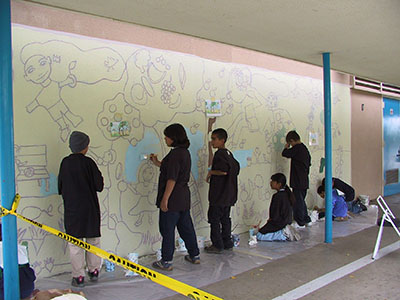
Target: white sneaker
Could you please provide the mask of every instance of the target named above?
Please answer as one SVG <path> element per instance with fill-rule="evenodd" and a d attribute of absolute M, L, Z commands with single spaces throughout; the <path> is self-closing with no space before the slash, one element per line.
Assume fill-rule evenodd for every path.
<path fill-rule="evenodd" d="M 283 233 L 287 239 L 287 240 L 292 241 L 294 240 L 294 237 L 290 228 L 292 226 L 290 225 L 286 225 L 284 229 L 283 228 Z"/>
<path fill-rule="evenodd" d="M 301 239 L 301 237 L 298 231 L 291 225 L 286 225 L 283 231 L 284 235 L 286 236 L 288 240 L 293 241 L 297 241 Z"/>
<path fill-rule="evenodd" d="M 301 235 L 300 234 L 295 228 L 291 227 L 293 236 L 294 236 L 294 241 L 299 241 L 301 239 Z"/>
<path fill-rule="evenodd" d="M 291 225 L 292 227 L 297 228 L 305 228 L 305 226 L 301 226 L 295 221 L 293 221 Z"/>

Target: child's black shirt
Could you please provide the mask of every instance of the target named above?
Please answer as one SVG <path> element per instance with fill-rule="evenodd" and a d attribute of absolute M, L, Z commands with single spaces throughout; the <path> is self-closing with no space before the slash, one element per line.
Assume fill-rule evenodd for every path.
<path fill-rule="evenodd" d="M 240 165 L 238 161 L 234 158 L 232 153 L 226 149 L 218 149 L 215 153 L 213 159 L 212 166 L 211 170 L 218 170 L 223 172 L 227 172 L 227 175 L 212 175 L 210 179 L 209 194 L 209 202 L 210 206 L 232 206 L 236 203 L 237 199 L 238 191 L 238 182 L 237 177 L 239 173 L 240 169 Z"/>
<path fill-rule="evenodd" d="M 293 146 L 293 147 L 283 150 L 282 155 L 287 158 L 291 158 L 290 171 L 290 186 L 294 189 L 309 189 L 309 171 L 311 164 L 311 157 L 309 152 L 306 146 L 302 143 L 301 143 Z"/>
<path fill-rule="evenodd" d="M 61 163 L 58 178 L 58 192 L 62 196 L 64 203 L 64 224 L 66 233 L 79 238 L 85 237 L 87 238 L 100 237 L 100 208 L 97 193 L 103 191 L 104 183 L 103 177 L 95 162 L 91 158 L 79 153 L 75 153 L 64 158 Z"/>
<path fill-rule="evenodd" d="M 286 191 L 279 191 L 272 196 L 272 198 L 269 210 L 269 218 L 266 224 L 261 228 L 259 230 L 260 233 L 263 234 L 275 232 L 284 228 L 287 224 L 291 224 L 292 220 L 292 207 L 288 195 Z"/>
<path fill-rule="evenodd" d="M 178 147 L 171 150 L 164 158 L 161 163 L 158 187 L 158 192 L 156 204 L 159 208 L 166 186 L 168 180 L 174 180 L 176 183 L 168 201 L 168 211 L 184 211 L 190 209 L 190 192 L 188 184 L 190 178 L 191 162 L 190 152 L 185 148 L 180 148 Z"/>

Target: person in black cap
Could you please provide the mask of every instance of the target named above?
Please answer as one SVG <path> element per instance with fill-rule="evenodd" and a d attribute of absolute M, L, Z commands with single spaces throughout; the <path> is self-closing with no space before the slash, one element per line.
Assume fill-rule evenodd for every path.
<path fill-rule="evenodd" d="M 95 162 L 89 157 L 85 156 L 88 150 L 90 140 L 88 135 L 82 132 L 75 131 L 70 135 L 69 144 L 72 154 L 64 158 L 61 163 L 58 179 L 58 192 L 62 196 L 64 203 L 64 224 L 66 233 L 80 239 L 86 238 L 86 242 L 100 248 L 100 208 L 97 193 L 103 191 L 104 183 L 103 177 Z M 84 287 L 85 267 L 85 251 L 81 248 L 69 242 L 69 247 L 72 270 L 72 285 L 78 287 Z M 88 273 L 90 281 L 97 281 L 101 264 L 101 258 L 89 252 L 86 255 L 86 261 L 89 273 Z"/>

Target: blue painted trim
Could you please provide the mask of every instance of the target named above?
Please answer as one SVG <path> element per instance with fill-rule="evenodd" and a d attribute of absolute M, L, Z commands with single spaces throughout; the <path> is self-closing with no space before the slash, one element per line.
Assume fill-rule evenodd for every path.
<path fill-rule="evenodd" d="M 15 194 L 14 144 L 12 82 L 12 56 L 11 51 L 12 47 L 11 40 L 11 19 L 10 0 L 4 0 L 0 2 L 0 63 L 1 67 L 0 74 L 0 167 L 0 181 L 1 203 L 5 208 L 10 209 L 12 205 Z M 4 300 L 16 300 L 20 299 L 18 264 L 17 235 L 16 216 L 9 215 L 2 218 L 2 223 L 4 279 Z"/>
<path fill-rule="evenodd" d="M 383 155 L 383 172 L 384 184 L 383 186 L 384 196 L 394 195 L 400 193 L 400 181 L 395 182 L 390 184 L 386 184 L 387 182 L 386 173 L 388 170 L 399 169 L 400 167 L 400 133 L 399 129 L 400 123 L 400 102 L 399 100 L 383 97 L 384 108 L 383 111 L 383 138 L 384 142 Z"/>
<path fill-rule="evenodd" d="M 331 83 L 330 70 L 331 72 L 330 63 L 330 53 L 323 53 L 323 63 L 324 85 L 324 118 L 325 126 L 324 124 L 325 136 L 325 211 L 325 243 L 332 243 L 332 146 L 331 123 Z"/>

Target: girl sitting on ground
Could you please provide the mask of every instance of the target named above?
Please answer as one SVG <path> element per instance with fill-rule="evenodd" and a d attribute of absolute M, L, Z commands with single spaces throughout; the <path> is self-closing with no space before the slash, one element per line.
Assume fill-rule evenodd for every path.
<path fill-rule="evenodd" d="M 272 198 L 269 210 L 269 218 L 264 226 L 258 229 L 257 240 L 262 241 L 274 241 L 299 240 L 300 236 L 294 228 L 290 225 L 292 222 L 292 206 L 295 201 L 294 195 L 291 190 L 286 184 L 286 178 L 284 174 L 281 173 L 277 173 L 271 176 L 270 187 L 276 191 Z"/>

